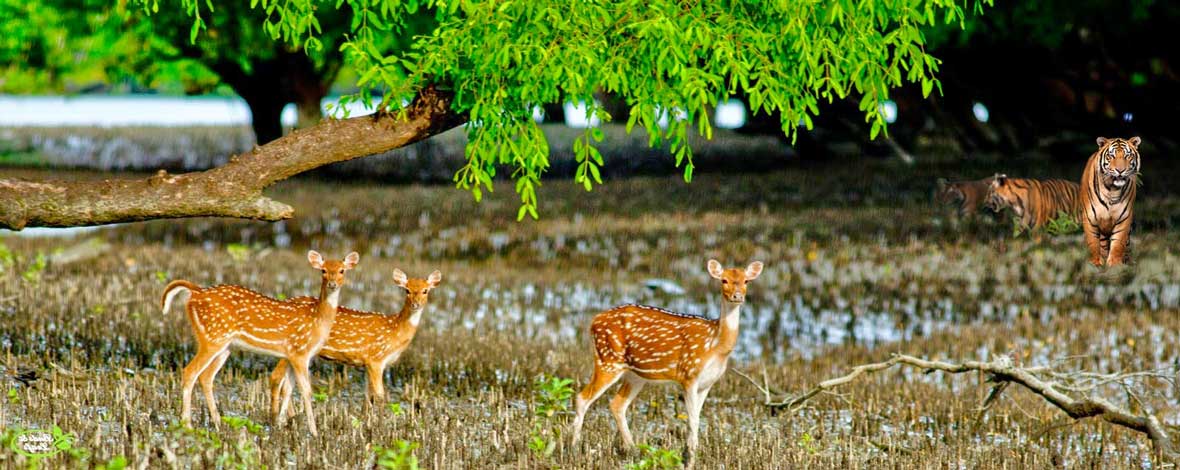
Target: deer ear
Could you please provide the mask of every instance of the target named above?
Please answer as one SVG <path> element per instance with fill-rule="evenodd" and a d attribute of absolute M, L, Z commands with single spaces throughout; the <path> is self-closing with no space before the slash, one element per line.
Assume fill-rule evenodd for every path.
<path fill-rule="evenodd" d="M 351 252 L 345 257 L 344 264 L 345 269 L 353 269 L 358 264 L 359 260 L 359 254 L 356 252 Z"/>
<path fill-rule="evenodd" d="M 1096 141 L 1097 145 L 1101 148 L 1102 147 L 1107 143 L 1107 139 L 1104 137 L 1097 137 Z"/>
<path fill-rule="evenodd" d="M 435 270 L 429 275 L 427 280 L 429 284 L 433 287 L 437 287 L 441 283 L 442 279 L 442 275 L 439 270 Z"/>
<path fill-rule="evenodd" d="M 313 250 L 309 250 L 307 256 L 309 262 L 313 268 L 323 270 L 323 258 L 321 254 Z"/>
<path fill-rule="evenodd" d="M 399 269 L 395 269 L 392 275 L 393 281 L 396 285 L 405 288 L 408 281 L 407 275 Z"/>
<path fill-rule="evenodd" d="M 1137 148 L 1140 144 L 1142 139 L 1138 136 L 1136 136 L 1129 139 L 1128 138 L 1128 143 L 1133 147 Z"/>
<path fill-rule="evenodd" d="M 755 261 L 748 266 L 745 271 L 745 275 L 747 280 L 754 280 L 759 276 L 762 271 L 763 267 L 763 262 Z"/>
<path fill-rule="evenodd" d="M 721 279 L 723 271 L 721 264 L 715 259 L 710 259 L 707 263 L 707 269 L 709 273 L 712 277 L 717 279 Z"/>

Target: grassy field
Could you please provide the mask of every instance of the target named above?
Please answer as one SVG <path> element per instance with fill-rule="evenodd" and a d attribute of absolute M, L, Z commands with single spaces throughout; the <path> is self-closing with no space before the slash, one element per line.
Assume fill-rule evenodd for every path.
<path fill-rule="evenodd" d="M 297 218 L 278 224 L 207 219 L 129 224 L 62 238 L 0 237 L 0 367 L 5 373 L 0 429 L 58 427 L 77 436 L 78 456 L 59 455 L 43 462 L 46 467 L 93 465 L 121 456 L 133 466 L 211 468 L 256 460 L 273 468 L 355 468 L 374 465 L 376 455 L 406 440 L 424 468 L 612 468 L 649 463 L 642 454 L 623 453 L 604 398 L 589 412 L 583 443 L 575 448 L 553 434 L 572 419 L 567 410 L 540 419 L 539 376 L 573 378 L 575 390 L 588 379 L 593 357 L 584 330 L 593 314 L 618 303 L 641 302 L 716 317 L 720 291 L 704 271 L 710 256 L 730 266 L 761 259 L 767 269 L 752 286 L 731 368 L 767 377 L 781 392 L 799 392 L 856 364 L 887 359 L 893 351 L 949 360 L 983 359 L 1012 351 L 1028 365 L 1068 358 L 1067 367 L 1102 372 L 1173 367 L 1180 357 L 1180 247 L 1175 230 L 1179 201 L 1150 178 L 1137 206 L 1134 266 L 1109 272 L 1089 267 L 1079 234 L 1045 238 L 1013 237 L 1008 222 L 956 220 L 930 201 L 935 176 L 958 176 L 946 166 L 900 168 L 876 161 L 851 169 L 802 168 L 757 175 L 701 175 L 689 186 L 675 177 L 614 180 L 588 194 L 567 181 L 548 181 L 541 192 L 542 220 L 515 223 L 516 199 L 506 185 L 481 204 L 449 186 L 344 185 L 307 179 L 282 183 L 271 195 L 296 206 Z M 1012 389 L 981 419 L 975 411 L 988 387 L 978 377 L 891 371 L 856 382 L 796 413 L 774 413 L 757 390 L 730 372 L 715 386 L 704 409 L 699 468 L 1155 468 L 1149 441 L 1094 420 L 1065 425 L 1064 415 L 1023 390 Z M 341 301 L 349 307 L 394 312 L 404 297 L 389 279 L 394 267 L 418 277 L 440 268 L 444 275 L 412 347 L 385 375 L 393 409 L 365 407 L 363 372 L 317 361 L 314 366 L 320 437 L 309 436 L 301 417 L 282 429 L 268 426 L 266 379 L 274 359 L 236 352 L 216 381 L 222 414 L 242 419 L 214 431 L 198 397 L 193 431 L 178 429 L 180 369 L 195 352 L 189 325 L 179 309 L 161 314 L 158 300 L 166 280 L 185 278 L 203 285 L 237 282 L 270 295 L 312 295 L 319 279 L 303 258 L 308 247 L 335 257 L 356 249 L 362 256 Z M 631 426 L 639 442 L 678 452 L 686 433 L 677 389 L 649 385 L 632 409 Z M 1145 406 L 1176 425 L 1179 392 L 1149 381 L 1131 383 Z M 550 456 L 538 456 L 529 446 L 538 431 L 542 441 L 559 441 Z M 0 448 L 0 467 L 24 466 L 27 459 Z M 683 295 L 647 287 L 661 278 L 682 286 Z M 1128 395 L 1115 384 L 1101 391 L 1112 401 L 1126 404 Z M 27 387 L 12 377 L 30 370 L 40 378 Z M 37 170 L 12 171 L 17 176 L 46 176 Z"/>

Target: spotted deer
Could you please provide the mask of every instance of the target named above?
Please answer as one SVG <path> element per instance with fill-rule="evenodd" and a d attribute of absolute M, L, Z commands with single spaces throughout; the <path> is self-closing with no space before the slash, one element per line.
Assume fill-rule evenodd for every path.
<path fill-rule="evenodd" d="M 735 268 L 725 269 L 715 260 L 708 260 L 707 267 L 710 275 L 721 282 L 722 300 L 721 316 L 716 320 L 682 314 L 653 307 L 630 304 L 616 307 L 596 315 L 592 321 L 590 330 L 595 350 L 594 372 L 590 381 L 574 398 L 576 416 L 573 425 L 573 443 L 578 443 L 585 414 L 590 405 L 610 387 L 622 378 L 623 385 L 609 404 L 626 447 L 633 448 L 634 442 L 628 426 L 626 413 L 629 406 L 647 382 L 675 382 L 683 388 L 689 428 L 687 447 L 692 455 L 697 447 L 700 411 L 711 387 L 725 372 L 728 359 L 736 344 L 739 332 L 739 311 L 746 298 L 747 284 L 758 277 L 763 268 L 762 262 L 754 262 L 744 269 Z"/>
<path fill-rule="evenodd" d="M 200 378 L 211 419 L 216 427 L 220 420 L 213 394 L 213 379 L 228 358 L 231 346 L 254 352 L 283 358 L 291 365 L 296 380 L 300 387 L 307 412 L 307 422 L 312 435 L 318 435 L 311 407 L 311 388 L 308 367 L 327 339 L 336 317 L 341 289 L 345 282 L 345 272 L 354 268 L 359 260 L 359 255 L 353 251 L 343 261 L 325 260 L 317 251 L 308 251 L 308 260 L 312 267 L 323 272 L 319 302 L 298 304 L 276 300 L 241 286 L 225 285 L 204 288 L 185 280 L 172 281 L 164 290 L 162 304 L 164 313 L 168 312 L 175 297 L 182 292 L 190 293 L 185 309 L 197 342 L 198 352 L 182 371 L 182 422 L 188 425 L 191 420 L 191 397 L 194 384 Z"/>
<path fill-rule="evenodd" d="M 325 344 L 319 353 L 319 357 L 352 366 L 366 367 L 368 386 L 366 393 L 370 403 L 377 403 L 384 400 L 385 394 L 383 380 L 384 370 L 397 359 L 409 346 L 415 335 L 430 292 L 441 283 L 442 273 L 436 270 L 425 279 L 409 279 L 403 271 L 395 269 L 392 282 L 407 292 L 401 311 L 395 315 L 361 311 L 340 307 L 338 311 L 335 323 Z M 294 411 L 288 405 L 292 390 L 290 382 L 290 370 L 286 360 L 281 360 L 270 376 L 271 398 L 271 415 L 276 421 L 285 413 Z M 303 306 L 311 305 L 319 300 L 312 297 L 298 297 L 288 301 Z"/>

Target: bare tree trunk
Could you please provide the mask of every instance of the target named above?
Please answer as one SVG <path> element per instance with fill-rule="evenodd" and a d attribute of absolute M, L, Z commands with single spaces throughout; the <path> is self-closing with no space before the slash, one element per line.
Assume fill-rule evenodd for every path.
<path fill-rule="evenodd" d="M 302 93 L 297 96 L 295 102 L 297 113 L 297 117 L 296 128 L 305 128 L 313 126 L 318 123 L 323 117 L 322 102 L 326 95 L 324 92 L 311 92 L 304 94 Z"/>
<path fill-rule="evenodd" d="M 323 118 L 322 101 L 327 96 L 331 83 L 335 80 L 337 68 L 326 66 L 324 70 L 317 70 L 315 66 L 305 54 L 297 53 L 290 55 L 287 60 L 290 80 L 290 98 L 296 104 L 297 116 L 296 128 L 305 128 L 315 125 Z"/>
<path fill-rule="evenodd" d="M 279 94 L 273 91 L 269 93 L 265 90 L 253 90 L 247 91 L 239 90 L 239 95 L 247 102 L 251 115 L 251 126 L 258 145 L 265 145 L 283 136 L 283 130 L 281 120 L 281 113 L 287 102 Z"/>
<path fill-rule="evenodd" d="M 274 59 L 254 63 L 248 73 L 235 63 L 219 62 L 212 66 L 224 82 L 230 85 L 241 98 L 246 101 L 251 113 L 251 125 L 258 144 L 262 146 L 283 136 L 283 127 L 281 119 L 283 108 L 289 103 L 295 103 L 298 115 L 296 128 L 305 128 L 315 125 L 323 118 L 321 104 L 339 68 L 327 66 L 320 71 L 303 52 L 279 49 Z"/>
<path fill-rule="evenodd" d="M 610 93 L 604 91 L 600 91 L 594 94 L 596 100 L 598 100 L 605 111 L 611 115 L 612 122 L 619 123 L 626 123 L 630 115 L 630 106 L 616 94 Z"/>
<path fill-rule="evenodd" d="M 422 90 L 406 111 L 405 120 L 386 113 L 343 120 L 326 120 L 311 128 L 299 130 L 245 154 L 233 157 L 229 164 L 202 172 L 170 175 L 163 171 L 150 178 L 95 181 L 32 181 L 0 179 L 0 228 L 19 230 L 28 226 L 61 227 L 94 225 L 155 219 L 209 216 L 248 218 L 273 221 L 292 217 L 293 208 L 263 196 L 261 190 L 283 179 L 328 164 L 383 152 L 427 138 L 464 123 L 465 117 L 451 111 L 452 94 L 429 87 Z"/>
<path fill-rule="evenodd" d="M 563 101 L 558 103 L 554 103 L 546 104 L 542 106 L 545 117 L 544 118 L 545 123 L 565 124 L 566 119 Z"/>

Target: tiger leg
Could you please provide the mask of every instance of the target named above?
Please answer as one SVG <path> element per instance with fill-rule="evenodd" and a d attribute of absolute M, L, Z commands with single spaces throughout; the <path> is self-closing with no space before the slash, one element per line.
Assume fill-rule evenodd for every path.
<path fill-rule="evenodd" d="M 964 219 L 971 219 L 978 210 L 980 203 L 976 198 L 965 196 L 961 202 L 959 207 L 958 214 L 959 218 Z"/>
<path fill-rule="evenodd" d="M 1084 237 L 1085 243 L 1090 253 L 1089 262 L 1095 266 L 1102 266 L 1104 258 L 1101 255 L 1101 249 L 1097 225 L 1087 220 L 1083 222 Z"/>
<path fill-rule="evenodd" d="M 1126 263 L 1130 263 L 1132 255 L 1132 244 L 1130 236 L 1128 235 L 1125 246 L 1124 261 Z"/>
<path fill-rule="evenodd" d="M 1130 216 L 1121 223 L 1115 226 L 1110 238 L 1109 243 L 1110 248 L 1107 259 L 1107 265 L 1112 266 L 1124 264 L 1127 260 L 1129 254 L 1130 232 Z"/>

